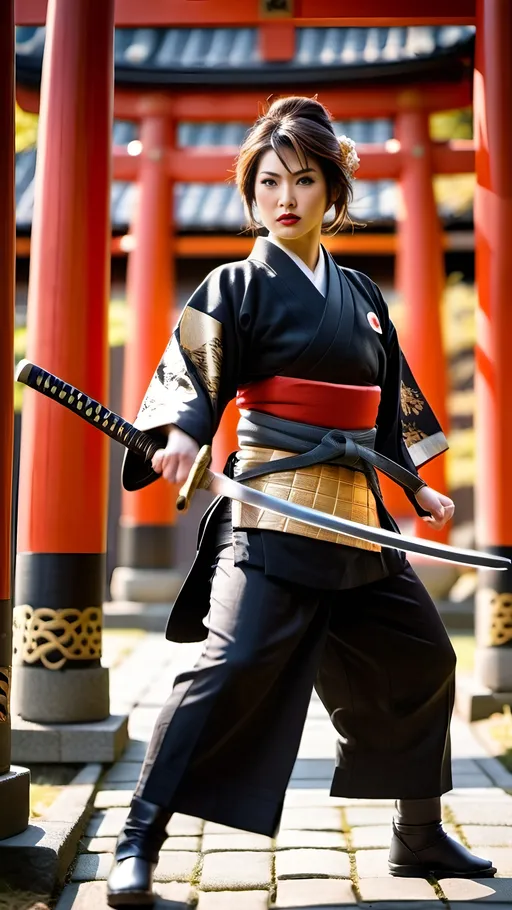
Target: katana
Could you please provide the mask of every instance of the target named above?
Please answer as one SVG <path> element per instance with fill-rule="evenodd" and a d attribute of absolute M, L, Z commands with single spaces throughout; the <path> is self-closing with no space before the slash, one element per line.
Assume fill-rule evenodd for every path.
<path fill-rule="evenodd" d="M 200 488 L 313 526 L 384 546 L 456 564 L 486 569 L 505 570 L 512 564 L 510 559 L 485 552 L 458 548 L 435 542 L 402 535 L 386 529 L 371 527 L 271 496 L 209 469 L 211 446 L 204 446 L 199 452 L 184 485 L 179 492 L 176 505 L 179 511 L 186 511 L 196 489 Z M 86 421 L 148 462 L 152 460 L 155 453 L 165 445 L 165 440 L 158 441 L 83 392 L 44 369 L 26 360 L 21 360 L 14 375 L 17 380 L 72 411 Z"/>

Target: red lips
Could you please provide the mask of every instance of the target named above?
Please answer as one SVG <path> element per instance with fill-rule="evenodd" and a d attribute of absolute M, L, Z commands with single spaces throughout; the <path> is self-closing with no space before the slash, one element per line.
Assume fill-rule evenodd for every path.
<path fill-rule="evenodd" d="M 296 223 L 300 220 L 300 216 L 297 216 L 291 213 L 286 213 L 279 217 L 277 220 L 281 223 L 285 225 L 291 225 Z"/>

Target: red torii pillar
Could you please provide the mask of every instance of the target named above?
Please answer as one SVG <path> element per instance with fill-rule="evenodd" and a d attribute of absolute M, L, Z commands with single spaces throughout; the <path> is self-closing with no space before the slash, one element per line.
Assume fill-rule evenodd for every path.
<path fill-rule="evenodd" d="M 399 218 L 398 282 L 403 295 L 405 308 L 405 325 L 404 350 L 416 380 L 432 407 L 444 431 L 448 431 L 446 363 L 443 347 L 441 319 L 441 301 L 444 283 L 444 267 L 442 237 L 433 190 L 433 166 L 428 113 L 419 107 L 406 109 L 397 116 L 397 137 L 400 141 L 402 154 L 401 188 L 403 209 Z M 439 492 L 446 493 L 445 456 L 441 455 L 420 470 L 427 483 Z M 414 532 L 419 536 L 447 542 L 449 531 L 446 526 L 441 532 L 432 530 L 427 523 L 418 518 Z"/>
<path fill-rule="evenodd" d="M 107 311 L 109 277 L 111 136 L 112 132 L 114 0 L 49 0 L 41 93 L 41 108 L 28 306 L 28 358 L 103 402 L 107 399 L 108 378 Z M 101 666 L 101 634 L 105 576 L 108 439 L 60 406 L 28 389 L 24 398 L 20 475 L 18 551 L 14 640 L 19 711 L 25 719 L 43 722 L 99 721 L 109 715 L 108 670 Z"/>
<path fill-rule="evenodd" d="M 28 826 L 30 775 L 28 770 L 11 766 L 11 735 L 10 696 L 12 648 L 11 575 L 12 571 L 11 528 L 13 448 L 14 303 L 15 285 L 15 189 L 14 164 L 14 0 L 5 0 L 0 6 L 0 325 L 0 387 L 2 391 L 0 398 L 0 839 L 10 837 L 23 831 Z M 0 875 L 4 878 L 4 870 L 0 868 Z"/>
<path fill-rule="evenodd" d="M 512 422 L 510 418 L 512 390 L 511 369 L 512 308 L 510 302 L 510 289 L 512 285 L 512 257 L 510 247 L 512 232 L 512 129 L 510 125 L 510 109 L 512 101 L 512 4 L 507 0 L 477 0 L 476 60 L 474 90 L 474 106 L 477 184 L 475 203 L 476 256 L 478 291 L 477 332 L 475 386 L 476 390 L 476 515 L 478 544 L 488 550 L 512 559 Z M 477 641 L 476 670 L 477 682 L 496 693 L 512 693 L 512 570 L 499 572 L 481 572 L 477 601 Z M 474 717 L 484 716 L 496 709 L 496 701 L 488 698 L 478 706 L 473 704 Z M 509 694 L 500 701 L 511 704 Z"/>
<path fill-rule="evenodd" d="M 133 247 L 128 259 L 127 296 L 129 312 L 129 331 L 125 351 L 123 390 L 123 414 L 132 421 L 140 406 L 145 392 L 173 329 L 174 303 L 174 275 L 175 257 L 171 242 L 174 235 L 173 220 L 173 184 L 169 168 L 169 150 L 174 147 L 174 124 L 172 120 L 172 98 L 156 95 L 143 97 L 140 102 L 142 151 L 138 164 L 138 194 L 137 208 L 131 232 Z M 160 480 L 138 492 L 123 492 L 120 525 L 119 564 L 112 574 L 111 591 L 114 601 L 165 602 L 174 600 L 183 578 L 173 567 L 174 549 L 176 488 Z"/>

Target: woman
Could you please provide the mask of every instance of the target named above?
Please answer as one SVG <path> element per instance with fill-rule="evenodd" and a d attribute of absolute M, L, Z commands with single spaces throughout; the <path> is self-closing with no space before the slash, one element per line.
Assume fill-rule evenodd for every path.
<path fill-rule="evenodd" d="M 273 836 L 279 824 L 286 787 L 296 757 L 312 688 L 316 689 L 340 735 L 332 796 L 397 798 L 389 868 L 394 875 L 487 876 L 496 872 L 489 861 L 475 857 L 442 832 L 440 795 L 451 788 L 449 729 L 453 700 L 455 656 L 435 606 L 401 552 L 290 521 L 265 511 L 218 499 L 203 520 L 197 559 L 171 614 L 166 635 L 176 641 L 207 640 L 196 667 L 179 676 L 157 722 L 124 830 L 120 835 L 108 888 L 110 906 L 152 901 L 152 874 L 171 814 L 176 811 Z M 447 448 L 443 434 L 408 369 L 379 289 L 366 275 L 338 267 L 320 244 L 321 231 L 336 231 L 345 223 L 356 157 L 352 142 L 335 138 L 327 110 L 315 100 L 291 96 L 274 102 L 248 133 L 237 160 L 237 182 L 253 228 L 260 222 L 270 234 L 257 240 L 249 259 L 213 270 L 190 299 L 153 378 L 136 423 L 164 440 L 150 467 L 129 453 L 122 474 L 126 489 L 137 489 L 161 475 L 170 483 L 185 481 L 200 446 L 211 442 L 226 404 L 235 396 L 242 413 L 238 429 L 239 450 L 226 469 L 253 486 L 356 521 L 397 530 L 382 502 L 374 461 L 402 485 L 419 513 L 439 529 L 453 516 L 453 501 L 424 485 L 415 467 Z"/>

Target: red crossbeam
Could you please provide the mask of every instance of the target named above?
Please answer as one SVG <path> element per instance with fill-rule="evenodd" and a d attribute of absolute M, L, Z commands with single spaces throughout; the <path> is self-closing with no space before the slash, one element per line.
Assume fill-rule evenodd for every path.
<path fill-rule="evenodd" d="M 294 15 L 285 21 L 300 25 L 335 26 L 388 26 L 460 24 L 474 24 L 476 15 L 476 0 L 414 0 L 385 0 L 360 0 L 355 4 L 346 0 L 296 0 L 291 5 Z M 256 25 L 262 20 L 260 0 L 200 0 L 173 0 L 172 4 L 156 0 L 116 0 L 115 8 L 116 26 L 216 26 Z M 15 0 L 16 25 L 43 25 L 46 19 L 47 0 Z M 383 17 L 383 5 L 386 13 Z"/>
<path fill-rule="evenodd" d="M 306 85 L 300 87 L 301 94 L 310 95 L 318 94 L 319 99 L 337 120 L 356 119 L 369 119 L 375 117 L 392 117 L 404 109 L 421 109 L 431 111 L 449 110 L 470 105 L 472 100 L 471 82 L 466 80 L 459 83 L 435 83 L 419 86 L 404 86 L 360 88 L 355 89 L 339 86 L 335 88 L 320 88 Z M 119 119 L 138 120 L 148 113 L 148 98 L 151 97 L 151 112 L 169 114 L 178 122 L 252 122 L 261 110 L 262 104 L 271 92 L 271 88 L 267 89 L 228 92 L 222 88 L 208 92 L 153 93 L 116 88 L 114 104 L 114 116 Z M 24 111 L 39 113 L 39 95 L 37 90 L 17 85 L 17 102 Z M 282 95 L 289 94 L 283 90 Z"/>
<path fill-rule="evenodd" d="M 236 147 L 215 147 L 183 148 L 169 151 L 167 157 L 169 173 L 172 179 L 184 182 L 217 183 L 228 180 L 232 174 L 237 151 Z M 400 150 L 390 151 L 388 146 L 380 144 L 367 144 L 359 143 L 358 150 L 361 160 L 361 166 L 357 173 L 358 180 L 399 179 L 403 160 Z M 474 149 L 471 141 L 466 141 L 459 147 L 459 143 L 434 143 L 434 172 L 448 174 L 474 172 Z M 113 147 L 113 178 L 122 181 L 133 181 L 137 179 L 140 157 L 131 155 L 122 147 Z"/>

